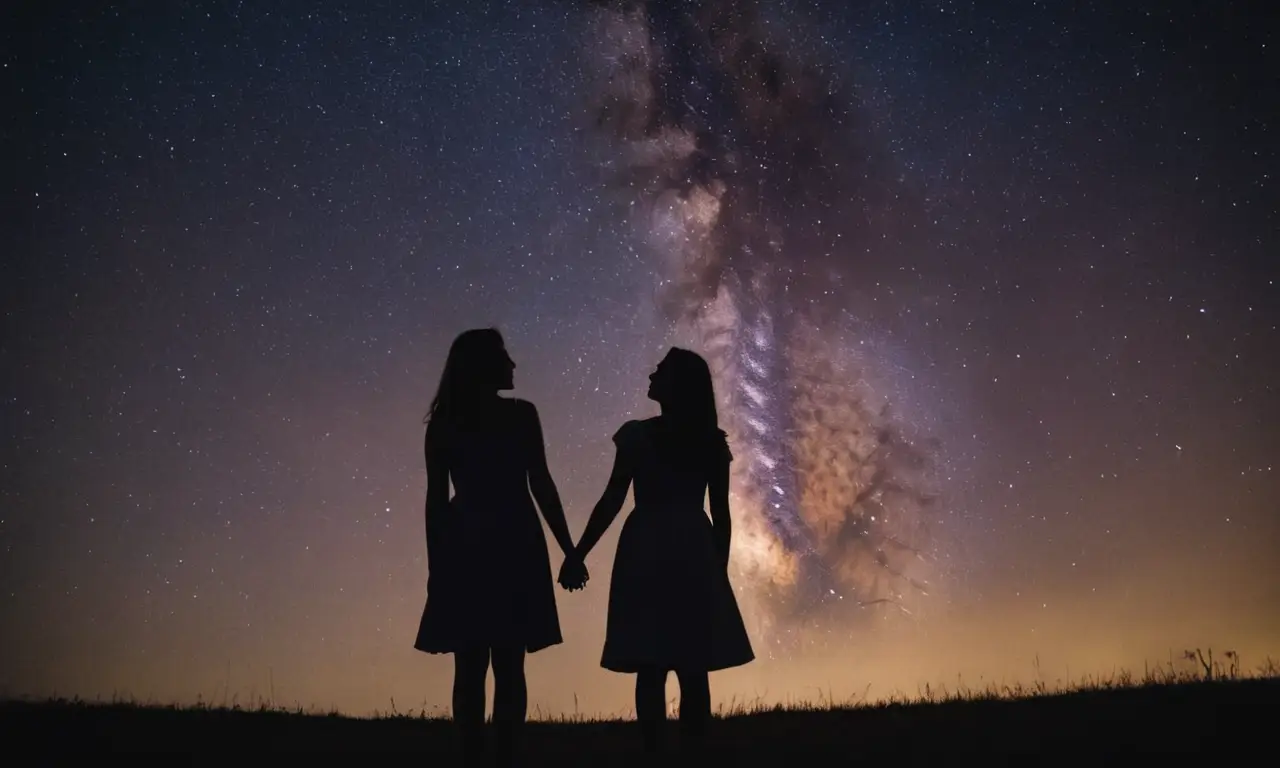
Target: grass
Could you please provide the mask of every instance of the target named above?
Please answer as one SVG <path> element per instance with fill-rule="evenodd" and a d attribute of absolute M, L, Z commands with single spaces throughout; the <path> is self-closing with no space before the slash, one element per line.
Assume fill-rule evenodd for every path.
<path fill-rule="evenodd" d="M 925 687 L 914 696 L 900 695 L 884 700 L 826 701 L 778 706 L 739 701 L 721 708 L 710 732 L 711 762 L 727 759 L 737 768 L 833 756 L 848 764 L 873 756 L 893 759 L 898 766 L 966 753 L 985 760 L 1013 758 L 1063 764 L 1104 755 L 1195 752 L 1215 755 L 1275 752 L 1280 736 L 1264 727 L 1280 710 L 1280 668 L 1270 660 L 1251 672 L 1241 672 L 1238 656 L 1229 652 L 1218 659 L 1197 649 L 1163 665 L 1071 682 L 1042 680 L 1024 685 Z M 287 751 L 374 751 L 417 752 L 440 757 L 431 764 L 456 765 L 451 721 L 434 713 L 389 711 L 365 719 L 259 703 L 253 706 L 173 706 L 57 699 L 0 703 L 0 734 L 9 752 L 50 760 L 74 751 L 153 751 L 216 755 Z M 645 764 L 636 753 L 635 724 L 621 719 L 570 715 L 537 718 L 526 728 L 525 751 L 528 765 L 590 765 Z"/>

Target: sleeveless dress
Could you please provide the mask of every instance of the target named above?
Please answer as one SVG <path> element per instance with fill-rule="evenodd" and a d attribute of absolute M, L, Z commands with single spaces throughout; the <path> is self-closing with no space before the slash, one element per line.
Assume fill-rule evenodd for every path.
<path fill-rule="evenodd" d="M 613 671 L 632 673 L 644 668 L 717 670 L 744 665 L 755 658 L 728 576 L 714 545 L 711 522 L 703 506 L 711 469 L 733 460 L 726 443 L 721 442 L 704 462 L 674 461 L 658 445 L 660 422 L 656 419 L 628 422 L 613 436 L 618 450 L 631 458 L 635 507 L 624 522 L 613 567 L 608 607 L 606 637 L 600 666 Z"/>
<path fill-rule="evenodd" d="M 434 654 L 495 647 L 521 647 L 531 653 L 562 642 L 547 542 L 539 514 L 528 487 L 528 471 L 536 450 L 535 407 L 526 401 L 504 398 L 493 412 L 449 438 L 449 473 L 455 492 L 446 511 L 428 520 L 428 574 L 427 596 L 414 646 L 417 650 Z"/>

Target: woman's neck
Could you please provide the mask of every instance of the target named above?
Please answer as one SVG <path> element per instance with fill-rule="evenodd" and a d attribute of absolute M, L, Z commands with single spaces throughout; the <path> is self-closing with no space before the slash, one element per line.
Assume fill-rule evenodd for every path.
<path fill-rule="evenodd" d="M 455 401 L 453 408 L 457 415 L 483 413 L 487 412 L 502 399 L 498 391 L 493 392 L 477 393 Z"/>
<path fill-rule="evenodd" d="M 676 426 L 686 423 L 686 419 L 682 418 L 680 413 L 667 408 L 661 408 L 659 417 L 665 424 Z"/>

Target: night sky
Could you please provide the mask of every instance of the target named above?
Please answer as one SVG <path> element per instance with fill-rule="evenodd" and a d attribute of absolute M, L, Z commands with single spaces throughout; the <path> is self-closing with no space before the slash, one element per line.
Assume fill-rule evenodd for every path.
<path fill-rule="evenodd" d="M 515 394 L 539 406 L 550 460 L 576 538 L 607 478 L 615 429 L 654 412 L 645 377 L 680 333 L 665 293 L 671 271 L 646 247 L 616 171 L 622 150 L 597 120 L 603 42 L 597 3 L 542 2 L 6 4 L 0 58 L 4 96 L 0 389 L 0 694 L 283 703 L 346 709 L 447 709 L 452 661 L 411 650 L 425 592 L 423 420 L 452 337 L 469 326 L 498 326 L 517 365 Z M 1244 3 L 1152 2 L 1133 3 L 765 2 L 752 30 L 779 43 L 784 63 L 817 62 L 817 80 L 845 111 L 817 127 L 803 108 L 767 115 L 705 95 L 696 66 L 679 103 L 716 140 L 753 147 L 787 194 L 760 193 L 767 215 L 789 238 L 785 269 L 808 278 L 764 301 L 782 314 L 816 306 L 841 318 L 831 354 L 870 396 L 889 403 L 902 432 L 931 439 L 930 590 L 904 610 L 795 608 L 819 589 L 779 591 L 739 548 L 735 576 L 759 660 L 711 679 L 718 701 L 912 692 L 925 682 L 1035 679 L 1034 659 L 1049 679 L 1168 659 L 1196 646 L 1241 652 L 1246 668 L 1280 654 L 1280 291 L 1276 33 Z M 529 658 L 531 711 L 626 713 L 632 679 L 599 669 L 609 568 L 620 520 L 589 559 L 593 580 L 584 593 L 558 592 L 566 643 Z M 822 161 L 804 169 L 741 137 L 766 124 L 769 136 L 820 143 Z M 817 214 L 813 201 L 860 200 L 861 220 L 837 203 Z M 759 520 L 747 502 L 734 510 L 744 532 Z M 758 254 L 728 272 L 780 265 Z"/>

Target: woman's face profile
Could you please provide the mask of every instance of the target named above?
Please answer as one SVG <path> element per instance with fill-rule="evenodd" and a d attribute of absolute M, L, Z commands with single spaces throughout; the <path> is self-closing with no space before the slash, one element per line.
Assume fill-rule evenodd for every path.
<path fill-rule="evenodd" d="M 657 402 L 661 402 L 665 399 L 670 386 L 670 370 L 671 366 L 665 357 L 650 375 L 649 378 L 650 382 L 647 394 L 648 398 Z"/>

